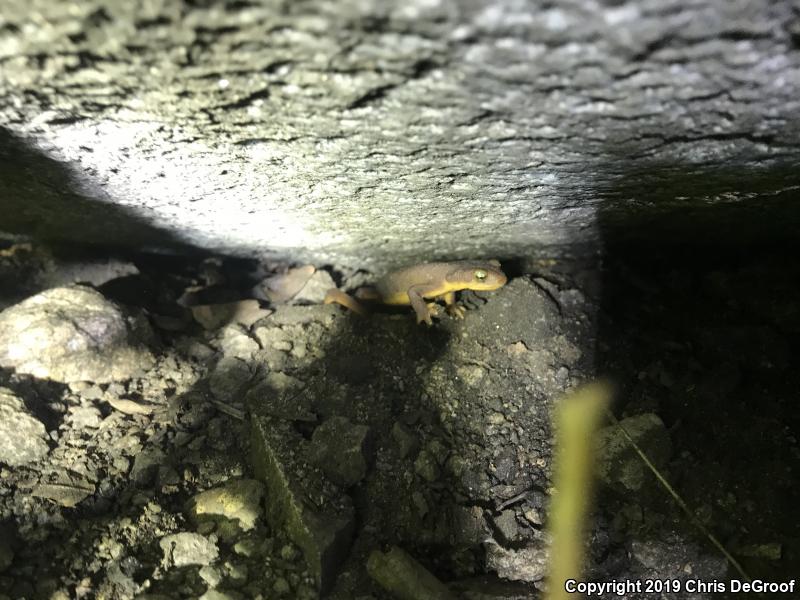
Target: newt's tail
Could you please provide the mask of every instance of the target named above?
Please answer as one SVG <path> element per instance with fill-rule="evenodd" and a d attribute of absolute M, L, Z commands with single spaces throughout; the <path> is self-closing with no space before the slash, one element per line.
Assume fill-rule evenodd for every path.
<path fill-rule="evenodd" d="M 349 309 L 358 314 L 363 316 L 367 314 L 367 312 L 363 305 L 354 298 L 338 289 L 332 288 L 328 290 L 324 299 L 324 304 L 337 303 Z"/>

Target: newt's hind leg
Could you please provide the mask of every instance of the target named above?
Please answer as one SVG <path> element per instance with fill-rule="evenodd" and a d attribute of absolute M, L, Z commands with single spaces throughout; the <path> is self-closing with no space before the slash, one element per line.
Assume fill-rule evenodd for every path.
<path fill-rule="evenodd" d="M 367 311 L 364 306 L 355 299 L 344 292 L 335 288 L 332 288 L 328 290 L 324 299 L 324 304 L 337 303 L 349 309 L 358 314 L 363 316 L 367 314 Z"/>

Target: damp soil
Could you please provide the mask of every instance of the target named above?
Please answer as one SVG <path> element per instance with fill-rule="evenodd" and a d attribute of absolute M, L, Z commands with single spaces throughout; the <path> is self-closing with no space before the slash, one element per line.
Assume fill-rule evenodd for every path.
<path fill-rule="evenodd" d="M 3 309 L 52 287 L 83 283 L 150 322 L 152 365 L 119 381 L 63 383 L 0 368 L 0 385 L 17 398 L 15 418 L 44 425 L 46 450 L 15 465 L 0 463 L 0 598 L 314 598 L 321 590 L 331 598 L 392 598 L 366 567 L 372 551 L 399 546 L 460 598 L 539 598 L 547 555 L 546 513 L 552 492 L 552 408 L 569 388 L 601 375 L 616 385 L 614 412 L 623 423 L 649 423 L 642 444 L 700 521 L 720 539 L 752 577 L 783 582 L 798 571 L 798 367 L 798 267 L 786 247 L 752 249 L 611 247 L 602 258 L 586 254 L 504 261 L 510 284 L 495 292 L 461 296 L 468 310 L 463 322 L 442 315 L 431 329 L 418 326 L 409 310 L 380 311 L 365 320 L 303 293 L 285 303 L 270 302 L 252 291 L 264 279 L 289 267 L 216 257 L 113 256 L 13 242 L 4 245 L 0 257 Z M 737 575 L 648 473 L 626 478 L 642 461 L 629 455 L 598 488 L 587 578 L 597 581 L 685 577 L 724 581 Z M 305 537 L 275 514 L 276 503 L 307 515 L 309 508 L 334 510 L 340 525 L 333 543 L 316 519 L 300 520 Z M 348 290 L 371 276 L 329 266 L 319 273 Z M 242 500 L 235 506 L 218 500 L 227 493 Z M 273 469 L 258 468 L 266 451 Z M 673 598 L 729 597 L 708 593 Z M 616 598 L 649 598 L 634 592 Z"/>

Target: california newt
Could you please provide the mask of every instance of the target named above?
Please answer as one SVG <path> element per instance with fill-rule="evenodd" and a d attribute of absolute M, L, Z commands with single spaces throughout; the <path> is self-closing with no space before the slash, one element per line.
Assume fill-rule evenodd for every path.
<path fill-rule="evenodd" d="M 417 316 L 417 322 L 432 325 L 431 311 L 436 308 L 435 302 L 426 303 L 424 299 L 442 299 L 445 303 L 448 313 L 457 318 L 464 318 L 464 309 L 455 303 L 455 292 L 463 290 L 495 290 L 506 284 L 507 278 L 500 268 L 499 261 L 491 261 L 470 261 L 425 263 L 402 269 L 386 275 L 373 286 L 364 287 L 357 290 L 354 298 L 335 288 L 328 291 L 324 300 L 325 304 L 338 303 L 360 314 L 367 312 L 358 300 L 377 302 L 389 305 L 411 305 Z"/>

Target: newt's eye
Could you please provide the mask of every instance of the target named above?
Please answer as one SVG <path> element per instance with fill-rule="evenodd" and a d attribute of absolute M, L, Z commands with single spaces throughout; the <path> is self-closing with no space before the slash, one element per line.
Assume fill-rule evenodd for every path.
<path fill-rule="evenodd" d="M 474 275 L 477 280 L 482 281 L 486 279 L 488 275 L 487 271 L 480 269 L 474 271 Z"/>

